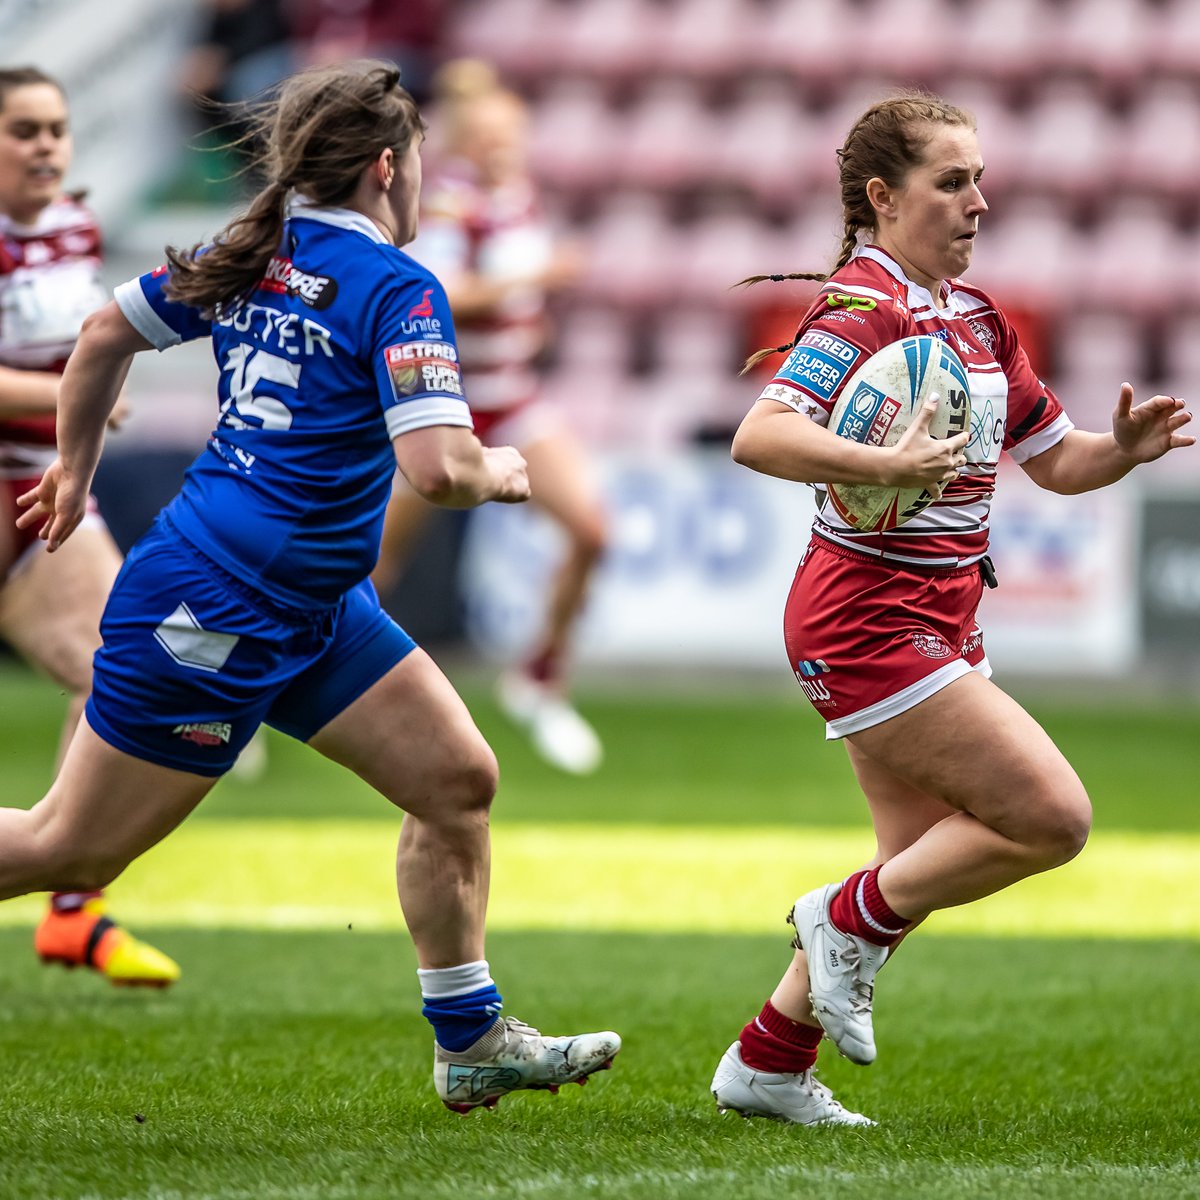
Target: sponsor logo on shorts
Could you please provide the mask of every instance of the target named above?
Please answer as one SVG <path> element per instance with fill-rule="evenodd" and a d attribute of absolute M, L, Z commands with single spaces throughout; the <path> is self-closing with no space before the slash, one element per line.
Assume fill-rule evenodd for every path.
<path fill-rule="evenodd" d="M 842 308 L 851 310 L 868 311 L 877 308 L 877 301 L 871 298 L 842 293 L 831 293 L 826 296 L 825 301 L 827 306 L 831 308 Z"/>
<path fill-rule="evenodd" d="M 262 290 L 298 297 L 308 306 L 315 309 L 327 309 L 337 295 L 338 285 L 332 277 L 312 274 L 295 267 L 291 260 L 277 255 L 269 263 L 260 286 Z"/>
<path fill-rule="evenodd" d="M 983 640 L 983 635 L 982 630 L 976 627 L 968 636 L 964 641 L 961 650 L 962 656 L 967 657 L 974 653 L 982 648 Z"/>
<path fill-rule="evenodd" d="M 187 723 L 178 725 L 172 730 L 172 734 L 200 746 L 213 747 L 229 743 L 231 738 L 231 724 L 227 722 L 202 722 L 200 723 Z"/>
<path fill-rule="evenodd" d="M 861 350 L 840 338 L 817 330 L 810 330 L 803 336 L 778 373 L 777 378 L 793 382 L 822 399 L 829 400 L 861 354 Z"/>
<path fill-rule="evenodd" d="M 952 648 L 944 639 L 939 636 L 921 633 L 912 633 L 911 640 L 915 649 L 922 655 L 931 659 L 943 659 L 951 656 L 955 653 Z"/>
<path fill-rule="evenodd" d="M 798 660 L 793 667 L 795 677 L 809 700 L 818 708 L 837 708 L 836 703 L 833 699 L 829 690 L 819 677 L 830 672 L 829 666 L 822 660 Z"/>
<path fill-rule="evenodd" d="M 457 397 L 463 397 L 463 387 L 455 347 L 445 342 L 418 342 L 394 344 L 385 350 L 385 359 L 395 395 L 398 400 L 419 393 L 436 392 Z"/>

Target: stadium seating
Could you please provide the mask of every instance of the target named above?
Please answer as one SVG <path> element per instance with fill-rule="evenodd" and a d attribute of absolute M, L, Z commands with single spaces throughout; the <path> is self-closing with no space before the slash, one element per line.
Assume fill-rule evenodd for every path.
<path fill-rule="evenodd" d="M 861 109 L 896 85 L 925 85 L 976 113 L 987 170 L 983 186 L 990 205 L 970 278 L 1028 313 L 1041 314 L 1050 349 L 1048 373 L 1071 407 L 1076 385 L 1110 401 L 1116 383 L 1131 373 L 1169 390 L 1200 395 L 1200 355 L 1163 347 L 1163 321 L 1194 335 L 1200 320 L 1200 281 L 1195 283 L 1200 207 L 1200 3 L 1191 0 L 750 0 L 457 0 L 449 51 L 489 57 L 534 103 L 533 162 L 552 206 L 588 246 L 588 271 L 564 309 L 553 377 L 588 431 L 604 440 L 638 425 L 614 413 L 614 407 L 651 405 L 658 432 L 685 436 L 724 409 L 698 397 L 741 394 L 729 371 L 765 324 L 787 325 L 777 285 L 731 292 L 728 286 L 745 274 L 827 268 L 841 238 L 835 151 Z M 704 337 L 688 343 L 673 322 L 684 310 L 692 327 L 721 331 L 706 354 Z M 681 371 L 687 372 L 693 403 L 664 400 Z M 574 341 L 598 338 L 604 362 L 590 361 Z M 584 412 L 603 392 L 604 416 Z M 614 315 L 601 336 L 597 313 Z"/>

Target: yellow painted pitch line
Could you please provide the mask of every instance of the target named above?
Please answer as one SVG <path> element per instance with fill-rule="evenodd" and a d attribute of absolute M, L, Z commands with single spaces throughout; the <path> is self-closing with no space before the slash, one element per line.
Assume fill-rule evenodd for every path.
<path fill-rule="evenodd" d="M 873 841 L 865 829 L 563 825 L 502 825 L 494 830 L 493 877 L 489 927 L 495 930 L 604 930 L 652 933 L 783 933 L 782 916 L 799 893 L 848 873 L 872 854 Z M 402 928 L 392 880 L 398 821 L 267 821 L 201 820 L 188 824 L 133 865 L 110 891 L 115 915 L 133 927 L 182 926 L 278 929 Z M 1200 835 L 1095 834 L 1080 857 L 1062 869 L 1030 879 L 984 901 L 936 914 L 924 927 L 928 933 L 1022 936 L 1200 937 Z M 41 912 L 42 899 L 29 897 L 0 904 L 0 926 L 30 925 Z"/>

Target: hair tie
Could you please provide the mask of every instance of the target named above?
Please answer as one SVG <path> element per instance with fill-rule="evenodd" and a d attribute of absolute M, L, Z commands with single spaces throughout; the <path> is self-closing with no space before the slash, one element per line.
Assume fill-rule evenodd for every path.
<path fill-rule="evenodd" d="M 775 348 L 775 353 L 786 353 L 793 349 L 795 345 L 794 340 L 784 345 Z"/>

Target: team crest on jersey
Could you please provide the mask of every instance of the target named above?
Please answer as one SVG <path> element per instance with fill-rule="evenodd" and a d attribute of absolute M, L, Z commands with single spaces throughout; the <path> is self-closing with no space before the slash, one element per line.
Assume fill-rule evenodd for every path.
<path fill-rule="evenodd" d="M 385 351 L 385 359 L 395 395 L 399 399 L 419 393 L 436 392 L 459 397 L 464 395 L 455 346 L 444 342 L 409 342 L 390 346 Z"/>
<path fill-rule="evenodd" d="M 995 356 L 996 344 L 996 338 L 994 330 L 983 321 L 976 319 L 970 319 L 968 324 L 978 341 L 983 345 L 990 355 Z"/>
<path fill-rule="evenodd" d="M 919 633 L 912 633 L 911 640 L 915 649 L 924 656 L 933 659 L 944 659 L 954 654 L 953 648 L 942 638 L 934 635 Z"/>
<path fill-rule="evenodd" d="M 276 256 L 269 263 L 259 287 L 265 291 L 299 297 L 306 306 L 319 310 L 328 308 L 336 297 L 338 288 L 337 282 L 331 277 L 304 272 L 298 268 L 287 258 Z"/>

